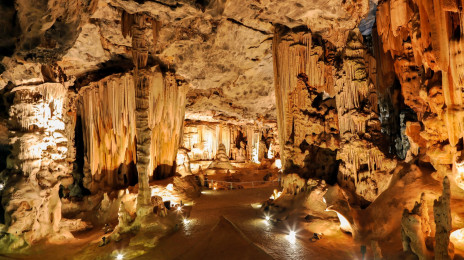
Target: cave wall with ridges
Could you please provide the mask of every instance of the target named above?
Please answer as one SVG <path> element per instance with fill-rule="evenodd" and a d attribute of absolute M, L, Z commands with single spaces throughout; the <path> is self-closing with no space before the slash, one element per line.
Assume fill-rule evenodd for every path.
<path fill-rule="evenodd" d="M 460 184 L 460 172 L 455 163 L 461 161 L 461 139 L 463 135 L 462 82 L 463 75 L 461 65 L 463 59 L 461 50 L 463 46 L 463 20 L 460 14 L 460 7 L 462 3 L 458 1 L 386 1 L 380 4 L 377 13 L 377 30 L 380 36 L 383 51 L 393 59 L 395 73 L 401 84 L 401 90 L 404 101 L 417 115 L 417 121 L 408 123 L 406 131 L 409 139 L 417 148 L 415 154 L 424 162 L 430 162 L 437 171 L 439 176 L 454 174 Z"/>

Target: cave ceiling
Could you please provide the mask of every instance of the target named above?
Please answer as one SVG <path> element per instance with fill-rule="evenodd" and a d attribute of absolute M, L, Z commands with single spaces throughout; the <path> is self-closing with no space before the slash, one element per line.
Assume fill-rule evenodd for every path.
<path fill-rule="evenodd" d="M 37 2 L 19 1 L 2 4 L 0 24 L 14 24 L 1 32 L 0 61 L 0 90 L 10 82 L 19 85 L 47 80 L 43 66 L 58 65 L 67 78 L 75 82 L 77 86 L 85 84 L 92 77 L 102 77 L 114 70 L 123 71 L 130 67 L 131 39 L 123 37 L 121 30 L 121 13 L 144 13 L 160 22 L 162 26 L 156 44 L 150 35 L 150 52 L 154 58 L 160 61 L 188 81 L 191 86 L 187 96 L 186 119 L 210 121 L 226 121 L 248 123 L 257 120 L 276 120 L 272 54 L 271 47 L 275 25 L 279 24 L 290 28 L 306 27 L 337 47 L 342 47 L 346 40 L 347 32 L 356 27 L 369 12 L 374 13 L 373 4 L 367 1 L 321 0 L 301 1 L 249 0 L 238 1 L 216 0 L 178 0 L 136 1 L 114 0 L 78 0 L 68 1 L 51 0 Z M 364 27 L 370 27 L 374 19 L 367 19 Z"/>

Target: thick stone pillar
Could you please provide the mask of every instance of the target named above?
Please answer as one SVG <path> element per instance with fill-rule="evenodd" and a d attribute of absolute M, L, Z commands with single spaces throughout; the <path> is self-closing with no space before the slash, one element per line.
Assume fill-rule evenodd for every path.
<path fill-rule="evenodd" d="M 67 89 L 62 83 L 45 83 L 39 85 L 15 87 L 11 93 L 14 98 L 9 110 L 9 138 L 12 148 L 7 167 L 7 182 L 3 192 L 2 202 L 6 213 L 6 231 L 8 235 L 3 237 L 1 243 L 8 243 L 8 246 L 0 245 L 5 249 L 13 250 L 26 244 L 30 244 L 42 239 L 55 238 L 65 235 L 71 236 L 70 232 L 66 234 L 60 231 L 61 209 L 61 203 L 59 195 L 61 179 L 69 176 L 73 166 L 66 160 L 68 156 L 68 144 L 66 123 Z"/>

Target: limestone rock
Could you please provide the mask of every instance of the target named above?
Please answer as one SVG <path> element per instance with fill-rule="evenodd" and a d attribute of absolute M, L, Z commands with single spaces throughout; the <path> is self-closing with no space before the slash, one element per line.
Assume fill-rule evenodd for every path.
<path fill-rule="evenodd" d="M 443 260 L 448 259 L 452 259 L 454 255 L 454 252 L 449 252 L 450 244 L 450 234 L 452 227 L 451 210 L 450 203 L 451 198 L 450 183 L 448 177 L 443 178 L 443 194 L 438 199 L 434 201 L 433 209 L 436 228 L 435 237 L 435 248 L 434 246 L 435 259 Z"/>
<path fill-rule="evenodd" d="M 123 187 L 136 184 L 137 180 L 135 165 L 136 159 L 136 107 L 134 83 L 134 70 L 123 74 L 109 76 L 97 82 L 93 82 L 80 90 L 79 97 L 78 115 L 83 119 L 83 133 L 85 152 L 84 177 L 84 186 L 94 192 L 99 188 L 110 187 Z M 150 89 L 148 115 L 150 132 L 145 137 L 153 141 L 145 149 L 147 153 L 145 160 L 150 161 L 150 172 L 147 176 L 155 176 L 151 178 L 161 178 L 173 174 L 174 163 L 183 123 L 184 106 L 187 87 L 182 80 L 169 71 L 164 77 L 158 66 L 144 70 L 139 70 Z M 172 121 L 163 120 L 166 116 L 175 119 Z M 105 156 L 109 149 L 111 156 Z"/>
<path fill-rule="evenodd" d="M 180 174 L 180 175 L 184 177 L 192 174 L 192 172 L 190 166 L 190 159 L 187 150 L 184 148 L 179 148 L 178 151 L 176 159 L 176 172 Z"/>
<path fill-rule="evenodd" d="M 282 178 L 281 183 L 283 190 L 283 194 L 296 195 L 302 192 L 306 189 L 306 181 L 302 178 L 298 176 L 298 174 L 293 173 L 291 174 L 287 174 Z"/>
<path fill-rule="evenodd" d="M 215 160 L 209 165 L 206 171 L 209 174 L 214 173 L 217 171 L 231 171 L 229 170 L 235 171 L 235 167 L 230 163 L 229 158 L 226 152 L 225 146 L 221 143 L 219 146 L 216 156 Z"/>
<path fill-rule="evenodd" d="M 10 144 L 12 148 L 7 164 L 8 179 L 5 185 L 2 197 L 2 204 L 5 210 L 7 233 L 18 238 L 12 240 L 24 240 L 28 245 L 43 239 L 49 239 L 55 237 L 69 237 L 70 233 L 60 226 L 61 216 L 61 203 L 59 195 L 60 179 L 70 175 L 72 166 L 66 159 L 68 155 L 68 140 L 65 136 L 69 125 L 65 125 L 66 109 L 68 103 L 67 92 L 67 85 L 59 83 L 46 83 L 38 85 L 20 86 L 13 88 L 11 93 L 14 98 L 9 110 L 9 116 Z M 6 246 L 5 251 L 10 249 Z"/>
<path fill-rule="evenodd" d="M 186 200 L 200 196 L 201 192 L 201 185 L 200 187 L 199 182 L 196 178 L 196 176 L 191 175 L 180 178 L 175 176 L 173 182 L 175 191 L 182 197 Z"/>
<path fill-rule="evenodd" d="M 423 192 L 419 203 L 417 201 L 414 207 L 410 212 L 406 209 L 404 210 L 403 215 L 401 222 L 401 230 L 403 246 L 403 252 L 411 252 L 416 255 L 420 259 L 431 259 L 431 254 L 427 251 L 426 244 L 426 238 L 430 235 L 431 231 L 428 214 L 428 210 L 427 205 L 425 199 L 425 195 Z"/>

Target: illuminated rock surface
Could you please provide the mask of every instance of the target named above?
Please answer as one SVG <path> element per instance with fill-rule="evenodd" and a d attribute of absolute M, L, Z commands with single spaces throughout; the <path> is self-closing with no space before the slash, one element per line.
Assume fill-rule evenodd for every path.
<path fill-rule="evenodd" d="M 464 255 L 464 156 L 463 149 L 464 25 L 462 1 L 448 0 L 323 1 L 219 0 L 49 0 L 32 2 L 16 0 L 0 4 L 0 254 L 22 259 L 32 254 L 38 258 L 100 259 L 199 259 L 203 258 L 232 259 L 355 259 L 461 259 Z"/>

